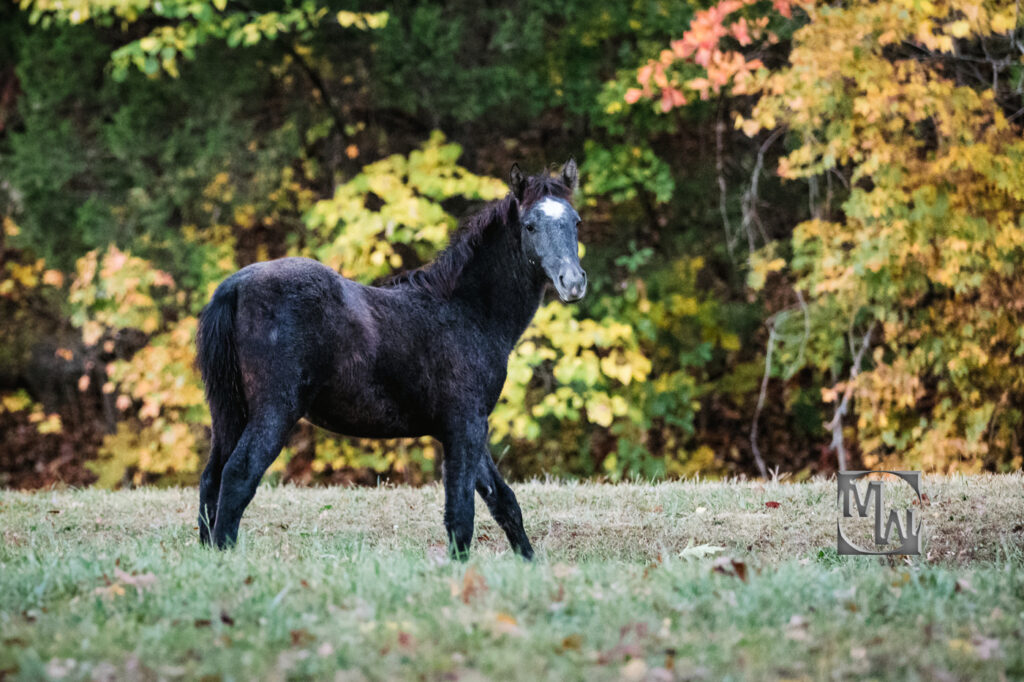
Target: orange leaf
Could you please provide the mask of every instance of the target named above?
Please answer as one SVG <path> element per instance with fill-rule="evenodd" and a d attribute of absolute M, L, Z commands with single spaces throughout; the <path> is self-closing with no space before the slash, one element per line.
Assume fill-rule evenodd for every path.
<path fill-rule="evenodd" d="M 470 566 L 464 575 L 461 592 L 461 598 L 464 603 L 469 604 L 471 600 L 485 593 L 488 589 L 485 579 L 474 567 Z"/>

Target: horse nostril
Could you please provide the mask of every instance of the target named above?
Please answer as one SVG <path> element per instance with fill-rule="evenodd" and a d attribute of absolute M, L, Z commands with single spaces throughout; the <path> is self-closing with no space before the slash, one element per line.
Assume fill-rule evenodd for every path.
<path fill-rule="evenodd" d="M 561 287 L 565 288 L 566 286 L 565 280 L 565 276 L 561 273 L 559 276 L 559 283 Z"/>

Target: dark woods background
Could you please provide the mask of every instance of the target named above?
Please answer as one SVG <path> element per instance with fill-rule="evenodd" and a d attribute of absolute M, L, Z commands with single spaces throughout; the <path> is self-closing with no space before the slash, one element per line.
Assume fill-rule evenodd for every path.
<path fill-rule="evenodd" d="M 581 162 L 581 234 L 592 291 L 580 305 L 548 305 L 512 359 L 507 394 L 492 419 L 495 455 L 510 476 L 650 477 L 757 473 L 774 468 L 800 476 L 836 470 L 839 450 L 852 466 L 894 461 L 935 470 L 1018 468 L 1021 428 L 1019 360 L 1020 300 L 1014 278 L 973 261 L 956 270 L 969 284 L 923 276 L 934 284 L 889 291 L 910 269 L 893 266 L 893 282 L 862 275 L 872 289 L 853 306 L 834 308 L 836 288 L 807 283 L 816 262 L 867 257 L 840 243 L 834 253 L 793 231 L 810 219 L 832 223 L 856 244 L 856 190 L 872 192 L 876 169 L 857 174 L 859 160 L 839 158 L 789 182 L 778 177 L 778 160 L 807 143 L 785 120 L 752 132 L 735 125 L 735 113 L 750 115 L 758 95 L 723 92 L 670 106 L 627 96 L 641 66 L 689 29 L 703 2 L 423 2 L 354 7 L 349 3 L 148 3 L 114 13 L 90 2 L 0 6 L 0 366 L 0 485 L 192 483 L 206 453 L 208 419 L 192 361 L 195 317 L 220 279 L 250 262 L 292 254 L 313 256 L 366 283 L 429 260 L 457 219 L 499 195 L 513 161 L 532 172 L 574 156 Z M 435 445 L 427 441 L 372 443 L 332 438 L 305 425 L 299 428 L 274 474 L 293 482 L 421 482 L 434 476 Z M 917 366 L 894 323 L 933 316 L 938 301 L 952 318 L 967 300 L 1000 312 L 999 333 L 987 334 L 984 363 L 954 343 L 970 319 L 920 333 L 936 356 Z M 1004 66 L 1000 85 L 935 64 L 936 81 L 994 93 L 1007 118 L 1021 105 L 1013 41 L 977 38 Z M 817 19 L 807 12 L 781 18 L 765 2 L 742 11 L 771 18 L 779 39 L 744 47 L 772 72 L 785 72 L 795 30 Z M 938 224 L 960 209 L 941 186 L 931 201 L 903 199 L 911 211 L 928 203 Z M 1019 220 L 1019 198 L 999 189 L 992 222 Z M 872 240 L 886 257 L 907 246 L 885 226 Z M 927 118 L 907 135 L 908 145 L 935 135 Z M 836 107 L 818 125 L 851 113 L 854 107 Z M 979 224 L 969 243 L 996 239 Z M 877 58 L 896 64 L 903 56 L 879 48 Z M 927 232 L 932 222 L 911 215 L 910 224 Z M 1019 243 L 1000 256 L 1011 263 Z M 1020 116 L 1006 125 L 1019 136 Z"/>

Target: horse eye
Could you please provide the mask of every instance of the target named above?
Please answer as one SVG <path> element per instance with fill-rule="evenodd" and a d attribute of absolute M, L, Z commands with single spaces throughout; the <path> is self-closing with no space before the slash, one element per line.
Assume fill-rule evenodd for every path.
<path fill-rule="evenodd" d="M 536 228 L 535 227 L 532 223 L 526 223 L 525 226 L 528 232 L 534 232 Z"/>

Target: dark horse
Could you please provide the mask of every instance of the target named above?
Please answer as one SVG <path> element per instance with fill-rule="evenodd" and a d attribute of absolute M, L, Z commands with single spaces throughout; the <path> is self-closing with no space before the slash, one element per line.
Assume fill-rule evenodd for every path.
<path fill-rule="evenodd" d="M 313 259 L 289 258 L 249 265 L 222 282 L 201 314 L 197 338 L 198 358 L 212 415 L 213 434 L 209 462 L 200 479 L 200 540 L 223 548 L 236 542 L 240 520 L 267 468 L 278 455 L 295 423 L 302 417 L 328 430 L 352 436 L 378 438 L 432 436 L 443 444 L 444 520 L 453 556 L 465 558 L 473 536 L 475 488 L 515 550 L 526 559 L 533 555 L 516 498 L 501 476 L 488 450 L 487 420 L 498 399 L 506 377 L 508 356 L 537 310 L 549 282 L 566 303 L 584 297 L 587 280 L 578 258 L 577 228 L 580 217 L 569 202 L 578 184 L 577 164 L 570 159 L 556 176 L 525 176 L 513 165 L 510 193 L 467 220 L 436 260 L 379 288 L 351 282 Z"/>

